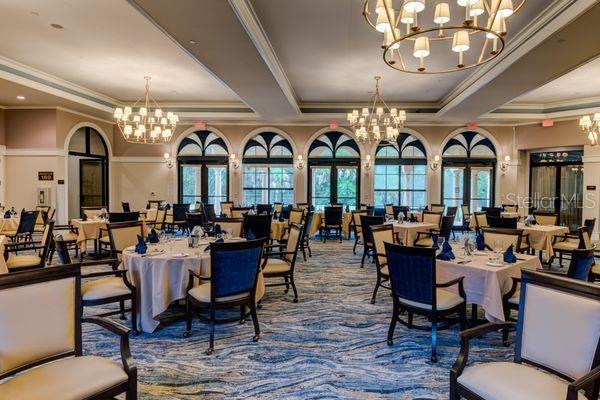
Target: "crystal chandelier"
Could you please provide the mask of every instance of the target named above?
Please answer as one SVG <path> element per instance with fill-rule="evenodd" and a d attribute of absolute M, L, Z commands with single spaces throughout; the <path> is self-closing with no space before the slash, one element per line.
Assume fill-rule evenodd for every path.
<path fill-rule="evenodd" d="M 389 108 L 387 104 L 380 95 L 379 86 L 380 76 L 375 76 L 376 84 L 375 92 L 370 101 L 371 107 L 365 107 L 360 111 L 356 109 L 347 115 L 347 119 L 355 134 L 358 141 L 365 143 L 378 142 L 383 139 L 390 141 L 395 141 L 399 135 L 399 131 L 403 126 L 406 119 L 406 111 L 393 108 Z"/>
<path fill-rule="evenodd" d="M 481 65 L 497 57 L 504 49 L 504 37 L 507 33 L 506 20 L 521 8 L 527 0 L 459 0 L 447 0 L 457 3 L 451 6 L 448 2 L 443 1 L 435 3 L 435 8 L 427 8 L 425 0 L 365 0 L 363 14 L 368 24 L 383 35 L 383 59 L 388 66 L 403 72 L 426 74 L 446 73 L 468 69 Z M 438 57 L 427 66 L 424 60 L 432 54 L 444 54 L 457 53 L 451 57 Z"/>
<path fill-rule="evenodd" d="M 114 117 L 124 139 L 128 142 L 138 143 L 157 144 L 169 143 L 172 137 L 179 119 L 177 115 L 171 112 L 164 114 L 162 110 L 155 100 L 151 97 L 149 89 L 150 76 L 145 76 L 145 92 L 144 96 L 136 101 L 132 106 L 120 107 L 115 108 L 114 113 Z"/>
<path fill-rule="evenodd" d="M 596 146 L 599 144 L 600 128 L 600 113 L 595 113 L 592 117 L 588 116 L 584 116 L 580 119 L 579 123 L 581 128 L 588 138 L 591 146 Z"/>

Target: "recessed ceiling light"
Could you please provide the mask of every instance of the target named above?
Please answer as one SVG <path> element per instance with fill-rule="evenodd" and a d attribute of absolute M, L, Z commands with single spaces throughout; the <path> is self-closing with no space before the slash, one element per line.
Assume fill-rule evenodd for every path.
<path fill-rule="evenodd" d="M 38 16 L 39 16 L 39 13 L 35 11 L 33 11 L 32 10 L 31 15 Z"/>
<path fill-rule="evenodd" d="M 189 43 L 193 45 L 197 44 L 197 41 L 195 40 L 189 40 Z"/>
<path fill-rule="evenodd" d="M 50 26 L 56 29 L 63 29 L 63 26 L 59 24 L 53 23 L 51 24 L 50 25 Z"/>
<path fill-rule="evenodd" d="M 18 99 L 16 100 L 25 100 L 26 98 L 25 96 L 19 95 L 15 97 Z"/>

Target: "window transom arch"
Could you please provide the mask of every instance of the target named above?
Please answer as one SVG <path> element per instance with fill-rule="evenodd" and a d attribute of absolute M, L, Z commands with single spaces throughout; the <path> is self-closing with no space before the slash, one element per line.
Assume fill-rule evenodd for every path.
<path fill-rule="evenodd" d="M 178 156 L 196 156 L 205 157 L 216 156 L 227 157 L 229 153 L 227 145 L 223 139 L 216 134 L 209 130 L 199 130 L 194 132 L 193 132 L 184 138 L 179 145 L 178 150 Z"/>
<path fill-rule="evenodd" d="M 455 136 L 448 140 L 443 149 L 442 155 L 445 157 L 456 158 L 496 158 L 496 150 L 494 145 L 491 140 L 480 133 L 472 131 L 466 131 L 456 134 Z"/>
<path fill-rule="evenodd" d="M 245 146 L 243 155 L 244 159 L 249 158 L 260 158 L 264 159 L 279 158 L 293 158 L 293 149 L 289 141 L 279 134 L 272 132 L 262 132 L 250 139 Z"/>
<path fill-rule="evenodd" d="M 309 147 L 309 158 L 360 158 L 360 149 L 354 139 L 347 134 L 335 131 L 325 133 L 314 140 Z"/>
<path fill-rule="evenodd" d="M 376 158 L 392 158 L 407 159 L 426 158 L 427 156 L 425 147 L 419 139 L 408 133 L 401 132 L 395 142 L 384 140 L 378 144 L 376 152 Z"/>

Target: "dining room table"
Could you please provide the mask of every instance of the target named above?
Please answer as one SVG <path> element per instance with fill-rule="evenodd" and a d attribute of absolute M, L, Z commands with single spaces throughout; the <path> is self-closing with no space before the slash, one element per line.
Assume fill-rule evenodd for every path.
<path fill-rule="evenodd" d="M 439 229 L 438 225 L 432 223 L 420 222 L 415 222 L 392 220 L 391 222 L 393 226 L 394 233 L 397 233 L 398 237 L 404 245 L 409 246 L 413 246 L 413 244 L 418 235 L 418 232 L 429 232 L 433 229 Z"/>
<path fill-rule="evenodd" d="M 146 254 L 137 254 L 133 246 L 123 250 L 122 268 L 127 269 L 128 278 L 137 290 L 137 327 L 141 332 L 153 333 L 160 324 L 159 317 L 173 302 L 186 298 L 190 270 L 204 276 L 210 277 L 211 269 L 211 260 L 210 251 L 205 251 L 207 247 L 215 238 L 202 239 L 197 247 L 189 248 L 187 238 L 164 238 L 157 244 L 149 244 Z M 257 284 L 256 301 L 260 300 L 265 292 L 265 284 L 262 272 L 259 272 Z M 245 239 L 233 237 L 225 241 L 240 241 Z"/>
<path fill-rule="evenodd" d="M 71 219 L 70 224 L 78 229 L 77 243 L 79 250 L 84 254 L 87 250 L 87 241 L 93 239 L 94 243 L 95 254 L 98 252 L 98 241 L 101 236 L 101 230 L 106 230 L 108 220 L 100 217 L 96 217 L 83 220 L 79 218 Z"/>
<path fill-rule="evenodd" d="M 271 239 L 276 240 L 280 240 L 282 237 L 286 228 L 287 226 L 288 228 L 288 221 L 286 220 L 272 220 L 271 225 Z"/>
<path fill-rule="evenodd" d="M 309 233 L 312 238 L 315 234 L 320 231 L 321 226 L 324 221 L 324 212 L 320 211 L 314 213 L 310 229 L 309 228 Z M 352 219 L 352 212 L 343 212 L 342 217 L 342 236 L 348 236 L 350 229 L 350 223 Z"/>
<path fill-rule="evenodd" d="M 20 219 L 17 215 L 12 217 L 7 218 L 3 217 L 0 217 L 0 233 L 7 231 L 15 231 L 17 230 L 19 225 Z"/>
<path fill-rule="evenodd" d="M 475 252 L 469 256 L 461 254 L 462 250 L 458 249 L 453 251 L 457 258 L 447 261 L 436 259 L 436 279 L 439 284 L 460 277 L 464 277 L 463 283 L 467 303 L 482 307 L 487 320 L 493 322 L 505 321 L 503 302 L 503 296 L 512 288 L 512 278 L 520 278 L 522 269 L 535 270 L 542 267 L 540 260 L 536 255 L 515 254 L 517 259 L 516 263 L 505 263 L 501 259 L 493 260 L 497 257 L 492 251 Z M 457 288 L 455 284 L 450 288 L 445 288 L 442 290 L 451 290 L 457 292 Z"/>
<path fill-rule="evenodd" d="M 544 252 L 547 258 L 553 257 L 554 253 L 552 244 L 555 236 L 562 235 L 569 233 L 569 228 L 564 226 L 552 225 L 545 225 L 535 224 L 527 226 L 523 223 L 519 222 L 517 225 L 517 229 L 522 229 L 524 235 L 528 235 L 529 243 L 532 249 L 542 251 Z"/>

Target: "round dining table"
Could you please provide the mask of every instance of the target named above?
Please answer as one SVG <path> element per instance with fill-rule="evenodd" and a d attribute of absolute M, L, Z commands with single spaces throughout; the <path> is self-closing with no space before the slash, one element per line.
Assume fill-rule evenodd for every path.
<path fill-rule="evenodd" d="M 215 239 L 202 240 L 197 248 L 189 248 L 187 238 L 170 238 L 156 244 L 149 244 L 146 254 L 137 254 L 133 246 L 124 250 L 122 260 L 122 267 L 128 270 L 128 277 L 130 281 L 137 289 L 137 326 L 140 331 L 151 333 L 159 326 L 158 316 L 164 312 L 175 301 L 186 298 L 190 270 L 209 278 L 211 271 L 211 262 L 210 251 L 204 251 L 210 242 Z M 265 292 L 265 282 L 261 271 L 258 278 L 256 297 L 256 301 L 260 300 Z M 246 240 L 241 238 L 229 238 L 226 242 Z"/>

